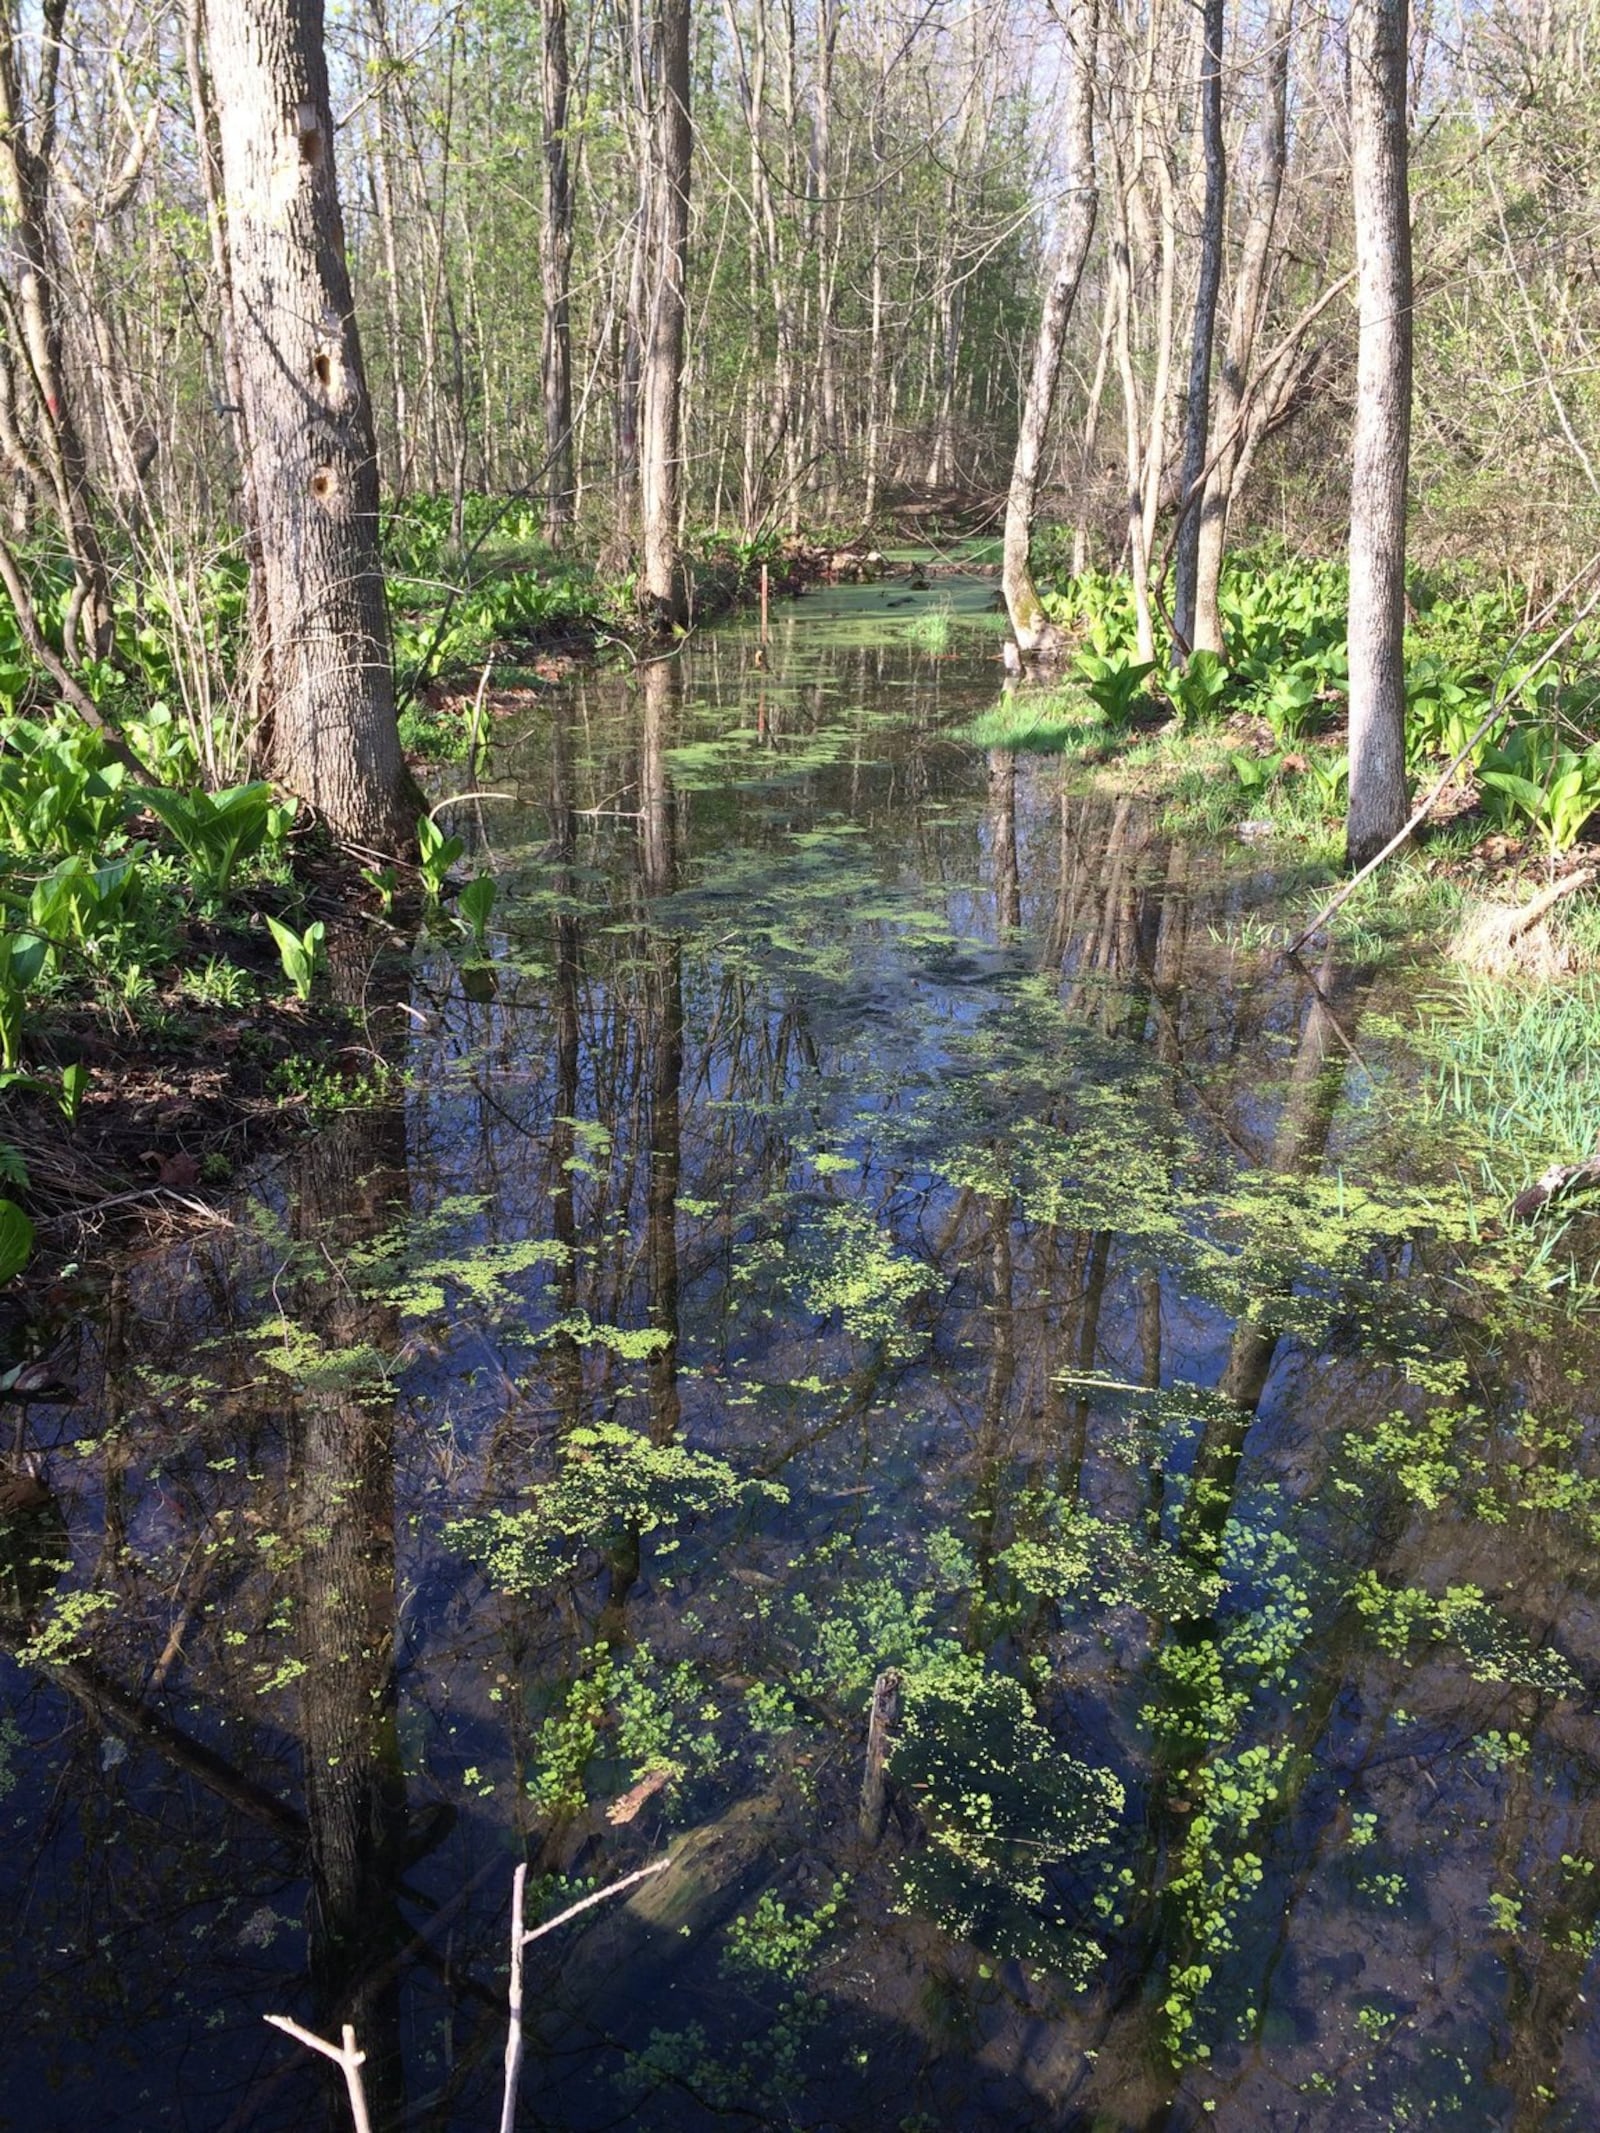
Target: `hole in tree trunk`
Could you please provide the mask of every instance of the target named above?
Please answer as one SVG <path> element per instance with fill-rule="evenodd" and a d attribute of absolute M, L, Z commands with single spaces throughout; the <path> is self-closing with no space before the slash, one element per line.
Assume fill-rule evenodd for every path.
<path fill-rule="evenodd" d="M 312 475 L 309 484 L 311 494 L 320 500 L 325 501 L 333 495 L 336 485 L 335 475 L 331 467 L 319 467 Z"/>
<path fill-rule="evenodd" d="M 315 106 L 307 103 L 297 107 L 296 122 L 301 164 L 308 167 L 315 167 L 321 160 L 323 144 L 322 133 Z"/>

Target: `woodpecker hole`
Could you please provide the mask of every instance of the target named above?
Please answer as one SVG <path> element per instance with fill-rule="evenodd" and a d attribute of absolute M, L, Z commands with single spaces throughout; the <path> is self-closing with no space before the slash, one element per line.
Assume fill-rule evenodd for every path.
<path fill-rule="evenodd" d="M 328 467 L 321 467 L 314 472 L 309 483 L 311 495 L 324 502 L 333 495 L 336 485 L 333 470 Z"/>
<path fill-rule="evenodd" d="M 320 351 L 314 356 L 313 363 L 314 373 L 320 385 L 326 389 L 330 386 L 332 377 L 332 361 L 328 352 Z"/>
<path fill-rule="evenodd" d="M 315 167 L 322 159 L 323 137 L 315 106 L 302 103 L 297 109 L 296 120 L 300 160 L 305 167 Z"/>

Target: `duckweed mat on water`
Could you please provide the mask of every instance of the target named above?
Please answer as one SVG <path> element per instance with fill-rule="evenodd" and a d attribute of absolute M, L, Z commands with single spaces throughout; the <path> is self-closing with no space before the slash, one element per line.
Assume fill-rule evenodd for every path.
<path fill-rule="evenodd" d="M 425 947 L 405 998 L 372 1002 L 410 1093 L 339 1120 L 239 1201 L 235 1229 L 119 1266 L 75 1357 L 81 1405 L 24 1415 L 41 1476 L 5 1507 L 0 1803 L 14 1932 L 0 1974 L 20 2126 L 302 2126 L 323 2073 L 259 2017 L 357 2029 L 376 2123 L 469 2128 L 496 2123 L 512 1866 L 543 1917 L 669 1851 L 671 1869 L 529 1948 L 525 2123 L 556 2127 L 1337 2127 L 1578 2125 L 1595 2086 L 1600 1776 L 1592 1314 L 1541 1290 L 1534 1247 L 1430 1127 L 1403 984 L 1327 965 L 1315 986 L 1236 945 L 1282 886 L 1260 857 L 1176 842 L 1149 808 L 958 738 L 996 683 L 989 647 L 954 624 L 938 655 L 904 636 L 890 589 L 856 595 L 843 642 L 802 602 L 757 663 L 754 632 L 727 632 L 632 679 L 582 677 L 501 750 L 469 859 L 500 882 L 480 962 Z M 887 1786 L 862 1798 L 875 1688 Z"/>

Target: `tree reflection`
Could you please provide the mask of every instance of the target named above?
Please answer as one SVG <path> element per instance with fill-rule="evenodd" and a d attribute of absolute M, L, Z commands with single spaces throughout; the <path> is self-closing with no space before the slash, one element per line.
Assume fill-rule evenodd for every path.
<path fill-rule="evenodd" d="M 359 1249 L 391 1234 L 408 1209 L 405 1117 L 397 1108 L 352 1112 L 307 1143 L 294 1161 L 292 1231 L 302 1272 L 297 1301 L 303 1324 L 315 1338 L 322 1360 L 300 1379 L 291 1406 L 288 1478 L 297 1561 L 298 1726 L 304 1766 L 312 1883 L 310 1970 L 316 2028 L 330 2037 L 351 2022 L 367 2055 L 366 2081 L 376 2124 L 394 2123 L 404 2104 L 397 1953 L 404 1937 L 397 1887 L 405 1862 L 408 1806 L 396 1725 L 395 1415 L 393 1393 L 371 1387 L 372 1360 L 394 1353 L 399 1335 L 398 1313 L 357 1269 Z M 366 968 L 335 964 L 335 983 L 366 989 Z M 338 2123 L 344 2105 L 329 2084 L 329 2121 Z"/>

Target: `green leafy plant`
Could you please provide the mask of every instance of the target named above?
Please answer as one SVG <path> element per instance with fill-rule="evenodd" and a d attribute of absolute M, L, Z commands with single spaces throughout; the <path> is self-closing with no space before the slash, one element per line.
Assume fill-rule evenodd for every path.
<path fill-rule="evenodd" d="M 1237 781 L 1246 796 L 1253 798 L 1265 790 L 1277 776 L 1283 760 L 1282 755 L 1257 756 L 1233 752 L 1229 758 Z"/>
<path fill-rule="evenodd" d="M 1271 688 L 1259 702 L 1260 714 L 1267 722 L 1279 747 L 1286 750 L 1295 748 L 1306 734 L 1316 713 L 1320 700 L 1320 692 L 1315 677 L 1299 666 L 1274 677 Z"/>
<path fill-rule="evenodd" d="M 12 1071 L 19 1065 L 23 1032 L 23 1005 L 27 993 L 44 969 L 48 954 L 47 945 L 31 933 L 0 934 L 0 1066 Z"/>
<path fill-rule="evenodd" d="M 1227 666 L 1218 653 L 1199 649 L 1191 654 L 1185 667 L 1171 672 L 1166 678 L 1165 690 L 1185 728 L 1210 724 L 1217 716 L 1230 678 Z"/>
<path fill-rule="evenodd" d="M 362 877 L 378 896 L 380 911 L 386 916 L 392 911 L 398 884 L 397 870 L 390 864 L 380 869 L 362 869 Z"/>
<path fill-rule="evenodd" d="M 278 947 L 284 971 L 301 1002 L 309 1002 L 325 936 L 325 922 L 318 920 L 313 922 L 300 934 L 268 914 L 265 920 Z"/>
<path fill-rule="evenodd" d="M 143 795 L 145 803 L 177 841 L 207 885 L 218 894 L 225 893 L 240 862 L 258 850 L 267 835 L 273 807 L 270 784 L 257 782 L 210 795 L 200 791 L 182 793 L 164 788 L 151 788 Z"/>
<path fill-rule="evenodd" d="M 37 883 L 30 894 L 27 914 L 31 928 L 55 950 L 65 947 L 89 948 L 127 916 L 137 901 L 140 883 L 137 862 L 144 848 L 136 845 L 130 852 L 96 867 L 80 854 L 71 855 Z"/>
<path fill-rule="evenodd" d="M 1477 777 L 1487 808 L 1498 827 L 1509 827 L 1513 816 L 1521 816 L 1545 843 L 1551 858 L 1571 847 L 1600 803 L 1600 744 L 1582 753 L 1560 746 L 1552 728 L 1526 725 L 1515 728 L 1501 748 L 1485 750 Z"/>
<path fill-rule="evenodd" d="M 86 729 L 60 731 L 18 718 L 6 727 L 4 753 L 0 755 L 0 842 L 30 859 L 48 852 L 91 853 L 101 849 L 123 830 L 128 810 L 125 766 L 106 760 L 102 741 Z"/>
<path fill-rule="evenodd" d="M 477 953 L 481 957 L 486 955 L 487 924 L 495 904 L 497 893 L 496 882 L 492 876 L 480 874 L 462 888 L 458 900 L 460 909 L 469 926 Z"/>
<path fill-rule="evenodd" d="M 211 956 L 202 965 L 183 974 L 180 988 L 184 997 L 205 1008 L 239 1008 L 250 1000 L 253 988 L 250 973 L 220 957 Z"/>
<path fill-rule="evenodd" d="M 9 1199 L 0 1198 L 0 1282 L 7 1282 L 24 1269 L 32 1254 L 35 1233 L 32 1221 L 18 1205 Z"/>
<path fill-rule="evenodd" d="M 1140 662 L 1128 652 L 1108 653 L 1079 653 L 1075 667 L 1085 691 L 1110 725 L 1126 725 L 1137 703 L 1146 693 L 1144 686 L 1146 679 L 1154 670 L 1153 662 Z"/>
<path fill-rule="evenodd" d="M 465 851 L 464 840 L 458 835 L 446 835 L 430 815 L 423 815 L 417 825 L 419 864 L 425 891 L 435 901 L 441 894 L 451 868 Z"/>
<path fill-rule="evenodd" d="M 58 1102 L 63 1115 L 69 1124 L 76 1122 L 90 1079 L 88 1067 L 81 1062 L 74 1062 L 63 1068 Z"/>
<path fill-rule="evenodd" d="M 1305 774 L 1316 796 L 1323 817 L 1335 816 L 1343 812 L 1348 791 L 1349 775 L 1349 757 L 1347 752 L 1335 756 L 1313 753 L 1306 758 Z"/>

